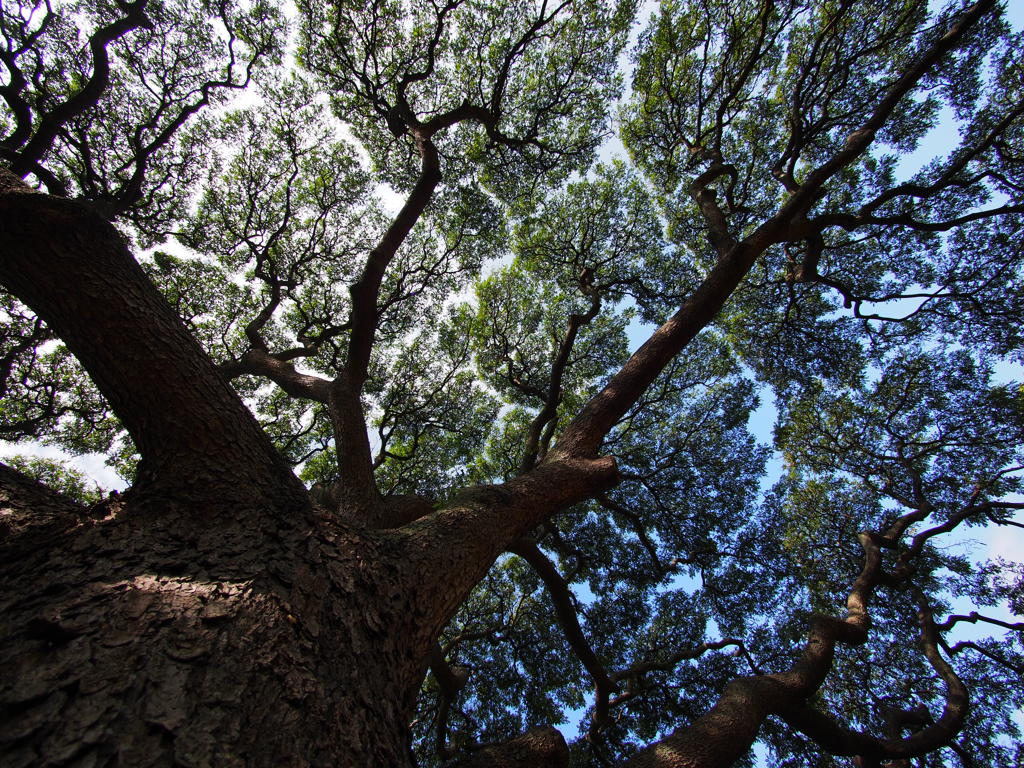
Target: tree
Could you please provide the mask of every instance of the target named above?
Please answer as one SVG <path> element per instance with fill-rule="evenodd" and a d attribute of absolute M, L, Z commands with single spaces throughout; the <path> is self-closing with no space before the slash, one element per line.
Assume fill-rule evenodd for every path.
<path fill-rule="evenodd" d="M 128 492 L 78 501 L 25 475 L 43 473 L 77 494 L 82 482 L 51 464 L 0 468 L 4 570 L 0 744 L 6 765 L 542 765 L 748 766 L 759 738 L 772 765 L 1006 765 L 1019 756 L 1023 625 L 994 609 L 1024 613 L 1021 566 L 969 555 L 962 532 L 1020 527 L 1024 389 L 1001 372 L 1021 356 L 1024 153 L 1024 42 L 994 0 L 966 3 L 665 0 L 640 34 L 617 124 L 632 161 L 594 162 L 622 88 L 619 66 L 637 5 L 629 0 L 299 2 L 289 12 L 270 2 L 13 0 L 2 7 L 0 282 L 6 288 L 0 390 L 4 439 L 50 441 L 72 452 L 103 450 L 131 482 Z M 751 415 L 765 396 L 776 398 L 778 477 L 765 482 L 770 451 L 750 433 Z M 941 122 L 957 124 L 960 140 L 916 172 L 899 165 Z M 583 709 L 581 736 L 569 747 L 553 727 Z M 392 213 L 376 194 L 383 183 L 404 200 Z M 630 333 L 649 337 L 630 354 Z"/>

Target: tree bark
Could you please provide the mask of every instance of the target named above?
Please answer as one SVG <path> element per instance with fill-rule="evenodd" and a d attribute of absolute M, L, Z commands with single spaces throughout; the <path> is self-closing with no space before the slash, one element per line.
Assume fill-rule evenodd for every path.
<path fill-rule="evenodd" d="M 503 744 L 486 747 L 455 763 L 454 768 L 520 768 L 526 766 L 533 768 L 565 768 L 569 763 L 570 753 L 559 730 L 549 726 L 532 729 L 518 737 Z"/>
<path fill-rule="evenodd" d="M 27 519 L 32 513 L 21 505 L 49 504 L 59 521 L 43 527 L 21 527 L 0 546 L 0 616 L 0 669 L 0 752 L 5 766 L 93 765 L 170 766 L 411 766 L 407 729 L 436 635 L 500 551 L 503 537 L 534 523 L 547 481 L 576 479 L 576 486 L 544 502 L 553 506 L 583 492 L 596 477 L 607 481 L 612 464 L 605 461 L 590 478 L 578 469 L 543 466 L 538 478 L 467 493 L 453 509 L 432 512 L 402 529 L 377 531 L 353 527 L 319 507 L 299 506 L 280 516 L 251 515 L 236 502 L 207 497 L 205 516 L 134 514 L 132 495 L 108 500 L 90 513 L 10 471 L 0 473 L 9 519 Z M 500 759 L 507 764 L 564 766 L 564 743 L 547 728 L 477 754 L 471 760 Z M 488 520 L 495 530 L 481 537 L 478 525 Z M 217 527 L 204 524 L 211 515 L 222 522 Z M 514 522 L 496 525 L 507 514 Z"/>
<path fill-rule="evenodd" d="M 82 203 L 31 193 L 16 182 L 0 189 L 0 281 L 46 321 L 77 356 L 129 431 L 143 457 L 133 491 L 87 510 L 12 471 L 0 471 L 5 536 L 0 546 L 0 616 L 0 750 L 5 765 L 328 765 L 411 766 L 407 731 L 431 646 L 452 613 L 508 543 L 558 509 L 614 482 L 613 461 L 552 462 L 504 487 L 471 490 L 451 509 L 436 512 L 418 507 L 407 516 L 418 521 L 393 531 L 356 527 L 310 503 L 307 494 L 238 398 L 131 256 L 116 229 Z M 546 732 L 528 734 L 501 750 L 504 755 L 535 752 L 554 765 L 562 761 L 564 744 Z"/>
<path fill-rule="evenodd" d="M 71 518 L 75 505 L 57 511 L 65 516 L 61 525 L 20 529 L 0 545 L 0 616 L 0 762 L 7 766 L 91 765 L 152 766 L 410 766 L 407 727 L 425 666 L 426 650 L 393 631 L 399 614 L 413 614 L 412 593 L 393 564 L 394 542 L 388 537 L 362 535 L 327 517 L 300 511 L 296 523 L 261 531 L 244 522 L 213 529 L 159 516 L 130 514 L 131 499 L 105 502 L 102 519 Z M 19 504 L 37 502 L 46 495 L 7 472 L 0 473 L 6 517 L 29 515 Z"/>

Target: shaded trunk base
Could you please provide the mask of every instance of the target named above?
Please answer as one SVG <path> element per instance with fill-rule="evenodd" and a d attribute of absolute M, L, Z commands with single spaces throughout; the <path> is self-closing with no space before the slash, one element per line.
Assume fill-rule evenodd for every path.
<path fill-rule="evenodd" d="M 397 604 L 402 585 L 388 582 L 386 571 L 366 565 L 386 561 L 386 542 L 357 540 L 352 533 L 322 520 L 261 529 L 241 523 L 227 530 L 183 531 L 181 525 L 160 527 L 147 514 L 144 525 L 113 503 L 117 517 L 23 531 L 0 544 L 0 571 L 5 589 L 0 597 L 0 763 L 7 767 L 60 765 L 181 766 L 408 766 L 407 722 L 422 664 L 391 635 L 386 607 Z"/>

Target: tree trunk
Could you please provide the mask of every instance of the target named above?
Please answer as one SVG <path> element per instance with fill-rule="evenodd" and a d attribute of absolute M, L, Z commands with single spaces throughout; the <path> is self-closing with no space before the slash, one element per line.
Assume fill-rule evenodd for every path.
<path fill-rule="evenodd" d="M 42 527 L 12 529 L 0 548 L 3 625 L 0 632 L 0 750 L 4 766 L 92 765 L 153 766 L 402 766 L 411 764 L 407 728 L 427 654 L 393 629 L 419 610 L 402 598 L 411 593 L 399 570 L 390 566 L 393 542 L 386 536 L 361 535 L 318 513 L 296 509 L 300 524 L 258 529 L 242 524 L 211 530 L 131 514 L 125 501 L 115 498 L 86 511 L 5 469 L 0 504 L 12 519 L 23 512 L 19 504 L 45 502 L 59 522 Z"/>
<path fill-rule="evenodd" d="M 408 727 L 430 649 L 449 617 L 507 545 L 553 513 L 614 484 L 617 476 L 613 460 L 560 457 L 503 486 L 467 490 L 447 509 L 429 513 L 396 531 L 356 528 L 315 505 L 246 408 L 134 260 L 115 229 L 87 206 L 0 183 L 0 281 L 50 325 L 79 359 L 129 431 L 143 457 L 133 490 L 87 510 L 8 469 L 0 468 L 0 574 L 4 588 L 0 596 L 0 751 L 4 765 L 411 766 Z M 544 766 L 563 762 L 564 744 L 549 731 L 526 734 L 501 754 L 535 754 Z M 351 518 L 374 518 L 377 508 Z"/>
<path fill-rule="evenodd" d="M 164 766 L 409 765 L 408 726 L 426 663 L 427 642 L 412 643 L 405 629 L 423 613 L 412 602 L 412 571 L 393 566 L 403 560 L 395 533 L 357 532 L 310 504 L 307 493 L 251 415 L 132 257 L 117 230 L 82 203 L 32 193 L 8 174 L 0 173 L 0 281 L 44 319 L 82 363 L 132 436 L 143 457 L 133 490 L 87 510 L 9 469 L 0 467 L 0 670 L 0 761 L 4 766 L 81 765 Z M 438 632 L 445 612 L 433 608 L 428 632 Z"/>

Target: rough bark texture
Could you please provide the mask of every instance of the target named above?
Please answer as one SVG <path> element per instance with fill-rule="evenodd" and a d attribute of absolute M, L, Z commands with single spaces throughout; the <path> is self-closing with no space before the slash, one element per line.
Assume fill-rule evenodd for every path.
<path fill-rule="evenodd" d="M 486 747 L 455 763 L 454 768 L 521 768 L 526 765 L 535 768 L 563 768 L 568 765 L 570 755 L 568 748 L 560 732 L 551 726 L 543 726 L 528 731 L 519 737 L 500 745 Z"/>
<path fill-rule="evenodd" d="M 400 573 L 381 564 L 393 561 L 392 542 L 358 535 L 334 522 L 295 511 L 302 523 L 257 529 L 243 524 L 205 532 L 126 514 L 119 502 L 111 505 L 105 520 L 85 522 L 55 534 L 53 528 L 26 531 L 5 543 L 1 551 L 3 631 L 0 635 L 0 749 L 6 766 L 76 765 L 247 766 L 318 765 L 402 766 L 408 764 L 407 723 L 426 655 L 393 631 L 395 612 L 412 612 Z"/>
<path fill-rule="evenodd" d="M 300 505 L 274 516 L 230 505 L 235 523 L 226 523 L 228 508 L 217 511 L 221 526 L 203 526 L 203 518 L 131 514 L 132 498 L 108 500 L 91 517 L 10 470 L 4 493 L 11 519 L 26 517 L 23 503 L 53 507 L 60 524 L 23 529 L 0 549 L 0 577 L 4 582 L 0 660 L 5 674 L 0 686 L 0 749 L 7 765 L 323 765 L 408 766 L 407 728 L 430 648 L 446 620 L 500 549 L 498 533 L 470 536 L 482 519 L 495 514 L 514 515 L 525 528 L 542 512 L 539 481 L 470 492 L 455 509 L 433 512 L 400 531 L 357 531 L 320 509 Z M 477 754 L 472 765 L 563 765 L 564 743 L 544 730 Z M 561 504 L 563 494 L 578 495 L 594 477 L 608 477 L 604 466 L 592 477 L 570 467 L 549 467 L 545 473 L 564 479 L 565 490 L 544 503 Z"/>
<path fill-rule="evenodd" d="M 0 463 L 0 542 L 5 542 L 30 531 L 43 531 L 48 535 L 55 535 L 79 523 L 86 511 L 83 507 L 66 497 Z"/>
<path fill-rule="evenodd" d="M 92 514 L 5 468 L 0 475 L 5 520 L 23 519 L 32 513 L 21 506 L 52 510 L 51 523 L 19 529 L 0 546 L 3 624 L 0 633 L 0 751 L 7 766 L 81 765 L 186 766 L 399 766 L 411 764 L 407 729 L 431 644 L 459 598 L 464 574 L 447 573 L 449 600 L 417 583 L 424 533 L 358 532 L 319 508 L 297 507 L 276 524 L 238 509 L 239 523 L 209 528 L 151 514 L 131 515 L 131 499 L 109 499 Z M 560 735 L 551 728 L 536 729 L 507 744 L 480 750 L 465 765 L 565 766 L 567 751 Z M 469 542 L 449 539 L 449 548 L 471 550 Z"/>

